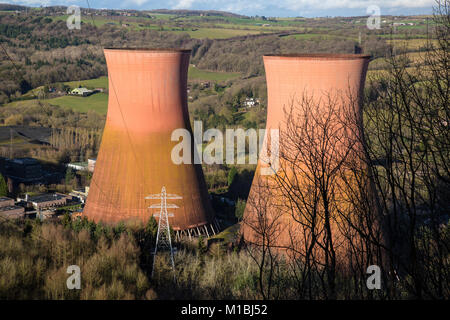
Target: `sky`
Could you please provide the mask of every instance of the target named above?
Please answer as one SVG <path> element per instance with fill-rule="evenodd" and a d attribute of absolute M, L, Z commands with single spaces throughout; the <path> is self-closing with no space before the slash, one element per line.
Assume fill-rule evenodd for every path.
<path fill-rule="evenodd" d="M 368 8 L 372 5 L 379 6 L 381 15 L 400 15 L 431 14 L 433 5 L 435 7 L 435 0 L 39 0 L 0 0 L 0 2 L 33 6 L 66 5 L 64 6 L 75 5 L 83 7 L 88 7 L 88 1 L 91 8 L 126 9 L 135 9 L 139 10 L 154 9 L 180 9 L 203 10 L 217 10 L 226 11 L 249 16 L 286 17 L 294 17 L 298 16 L 309 17 L 344 16 L 364 16 L 372 13 Z"/>

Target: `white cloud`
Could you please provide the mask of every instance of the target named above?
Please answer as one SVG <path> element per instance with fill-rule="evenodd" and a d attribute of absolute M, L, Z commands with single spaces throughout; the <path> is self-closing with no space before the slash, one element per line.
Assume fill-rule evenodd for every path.
<path fill-rule="evenodd" d="M 193 4 L 196 2 L 202 2 L 204 1 L 187 0 L 180 0 L 171 8 L 176 9 L 191 9 Z"/>
<path fill-rule="evenodd" d="M 366 8 L 370 5 L 378 5 L 381 9 L 386 8 L 418 8 L 431 7 L 435 4 L 435 0 L 280 0 L 276 1 L 268 0 L 250 0 L 252 1 L 237 0 L 173 0 L 172 9 L 187 9 L 196 8 L 199 6 L 211 8 L 222 8 L 237 12 L 247 11 L 253 9 L 262 9 L 270 7 L 276 7 L 282 9 L 297 11 L 305 9 L 319 11 L 322 9 L 362 9 Z M 137 1 L 146 1 L 144 0 L 134 0 Z"/>
<path fill-rule="evenodd" d="M 367 7 L 371 5 L 378 5 L 381 10 L 381 14 L 395 12 L 400 13 L 406 9 L 425 8 L 431 8 L 436 5 L 435 0 L 91 0 L 90 2 L 92 7 L 99 5 L 110 8 L 118 7 L 123 8 L 155 9 L 159 8 L 180 9 L 221 10 L 250 15 L 259 14 L 263 14 L 268 15 L 280 13 L 292 15 L 296 15 L 309 12 L 320 17 L 325 12 L 329 13 L 338 10 L 342 13 L 347 11 L 351 12 L 360 11 L 361 15 L 365 13 Z M 6 2 L 35 6 L 43 5 L 74 4 L 82 5 L 87 0 L 6 0 Z"/>
<path fill-rule="evenodd" d="M 435 0 L 283 0 L 278 2 L 278 7 L 282 7 L 293 10 L 298 10 L 302 8 L 306 8 L 318 10 L 323 9 L 361 9 L 366 8 L 370 5 L 377 5 L 381 8 L 415 8 L 430 7 L 435 5 Z"/>
<path fill-rule="evenodd" d="M 28 6 L 47 6 L 51 4 L 51 0 L 14 0 L 10 1 L 7 1 L 7 3 L 18 4 Z"/>
<path fill-rule="evenodd" d="M 134 4 L 138 6 L 141 6 L 146 3 L 150 1 L 148 0 L 128 0 L 125 2 L 129 3 Z"/>

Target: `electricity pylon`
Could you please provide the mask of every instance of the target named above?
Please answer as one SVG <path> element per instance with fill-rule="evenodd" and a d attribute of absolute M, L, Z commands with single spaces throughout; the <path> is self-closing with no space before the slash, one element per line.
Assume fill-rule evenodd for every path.
<path fill-rule="evenodd" d="M 167 204 L 167 199 L 182 199 L 182 197 L 175 194 L 167 194 L 164 186 L 163 185 L 161 192 L 162 193 L 149 195 L 144 199 L 159 199 L 161 200 L 160 204 L 154 204 L 148 207 L 151 209 L 160 208 L 160 213 L 153 214 L 154 217 L 159 217 L 157 236 L 154 252 L 152 273 L 151 276 L 153 277 L 155 266 L 156 256 L 159 248 L 161 250 L 169 250 L 172 267 L 174 274 L 174 281 L 175 278 L 174 251 L 172 245 L 170 231 L 170 227 L 168 217 L 174 217 L 173 213 L 168 213 L 167 210 L 168 208 L 173 209 L 180 208 L 174 204 Z"/>

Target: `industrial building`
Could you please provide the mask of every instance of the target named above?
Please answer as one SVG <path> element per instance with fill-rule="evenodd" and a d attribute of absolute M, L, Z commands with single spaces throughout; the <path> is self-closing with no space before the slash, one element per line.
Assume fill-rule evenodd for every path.
<path fill-rule="evenodd" d="M 23 205 L 28 208 L 33 208 L 37 210 L 47 209 L 66 205 L 68 201 L 72 200 L 72 196 L 58 193 L 46 193 L 48 194 L 43 194 L 32 196 L 25 195 L 22 199 L 21 197 L 17 198 L 17 201 Z"/>
<path fill-rule="evenodd" d="M 0 197 L 0 207 L 14 206 L 15 202 L 14 199 L 6 197 Z"/>
<path fill-rule="evenodd" d="M 144 198 L 148 195 L 160 192 L 162 187 L 166 188 L 168 193 L 179 194 L 183 199 L 174 201 L 174 205 L 179 207 L 173 210 L 173 217 L 169 219 L 171 227 L 180 234 L 195 235 L 201 234 L 210 235 L 217 231 L 214 216 L 201 166 L 200 164 L 173 164 L 171 157 L 171 151 L 178 142 L 171 141 L 171 135 L 174 130 L 184 128 L 192 134 L 187 105 L 187 75 L 191 50 L 163 49 L 105 49 L 109 83 L 109 97 L 107 118 L 91 184 L 83 215 L 97 222 L 114 223 L 121 221 L 132 223 L 146 223 L 155 211 L 148 208 L 152 202 Z M 190 156 L 194 157 L 194 147 Z"/>
<path fill-rule="evenodd" d="M 6 197 L 0 197 L 0 217 L 7 218 L 20 218 L 24 217 L 24 207 L 18 206 L 15 205 L 15 203 L 14 199 Z"/>
<path fill-rule="evenodd" d="M 96 162 L 96 158 L 92 158 L 88 159 L 88 164 L 87 168 L 90 173 L 94 172 Z"/>
<path fill-rule="evenodd" d="M 80 202 L 84 204 L 86 200 L 89 193 L 89 186 L 86 186 L 84 189 L 74 190 L 68 195 L 71 195 L 73 197 L 78 198 Z"/>
<path fill-rule="evenodd" d="M 94 172 L 95 165 L 96 161 L 96 159 L 88 159 L 88 161 L 82 162 L 76 162 L 68 163 L 67 166 L 68 167 L 73 169 L 77 171 L 85 171 Z"/>
<path fill-rule="evenodd" d="M 39 161 L 35 159 L 31 158 L 15 158 L 13 159 L 7 159 L 3 160 L 3 171 L 5 176 L 10 178 L 18 183 L 34 183 L 42 181 L 44 178 L 44 173 L 41 165 Z"/>
<path fill-rule="evenodd" d="M 88 163 L 86 162 L 72 162 L 67 164 L 67 167 L 72 169 L 76 171 L 87 171 L 88 165 Z"/>

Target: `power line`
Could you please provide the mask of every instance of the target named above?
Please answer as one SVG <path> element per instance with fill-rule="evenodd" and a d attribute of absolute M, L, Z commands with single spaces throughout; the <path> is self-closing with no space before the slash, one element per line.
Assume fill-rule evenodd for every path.
<path fill-rule="evenodd" d="M 169 222 L 168 217 L 172 217 L 175 215 L 172 213 L 168 213 L 167 210 L 168 208 L 175 209 L 180 207 L 174 204 L 167 204 L 167 199 L 182 199 L 182 197 L 178 195 L 174 194 L 166 194 L 166 188 L 163 186 L 160 194 L 153 194 L 144 198 L 147 199 L 161 199 L 160 204 L 154 204 L 148 207 L 151 209 L 160 208 L 160 214 L 154 214 L 153 217 L 159 217 L 158 226 L 157 237 L 155 247 L 153 254 L 153 265 L 151 277 L 153 277 L 155 266 L 156 257 L 158 249 L 163 250 L 169 250 L 170 258 L 174 277 L 174 281 L 176 280 L 175 275 L 174 252 L 172 245 L 170 230 L 170 226 Z"/>

